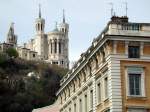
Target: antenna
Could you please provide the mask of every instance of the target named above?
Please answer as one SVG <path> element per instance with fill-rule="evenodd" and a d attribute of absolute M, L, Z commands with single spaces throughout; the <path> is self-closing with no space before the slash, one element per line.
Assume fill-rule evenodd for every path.
<path fill-rule="evenodd" d="M 111 16 L 113 16 L 114 8 L 114 4 L 111 2 L 108 4 L 111 5 Z"/>
<path fill-rule="evenodd" d="M 125 12 L 126 12 L 125 16 L 129 15 L 128 14 L 128 3 L 126 2 L 124 2 L 125 6 Z"/>

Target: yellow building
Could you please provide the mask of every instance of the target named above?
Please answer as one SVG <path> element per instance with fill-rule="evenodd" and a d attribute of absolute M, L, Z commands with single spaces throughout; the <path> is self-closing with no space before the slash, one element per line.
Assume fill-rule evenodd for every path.
<path fill-rule="evenodd" d="M 86 52 L 81 55 L 81 57 L 74 66 L 64 77 L 61 81 L 61 86 L 57 94 L 61 105 L 60 112 L 150 112 L 150 23 L 137 23 L 129 22 L 127 17 L 119 17 L 113 16 L 108 24 L 101 34 L 93 41 L 92 45 L 88 48 Z"/>

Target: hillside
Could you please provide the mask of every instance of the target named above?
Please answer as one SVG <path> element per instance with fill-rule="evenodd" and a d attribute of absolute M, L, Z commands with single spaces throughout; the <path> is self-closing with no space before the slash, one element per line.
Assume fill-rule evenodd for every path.
<path fill-rule="evenodd" d="M 62 77 L 68 70 L 53 65 L 49 65 L 45 63 L 37 61 L 26 61 L 21 59 L 15 58 L 9 58 L 11 57 L 4 55 L 6 54 L 0 54 L 0 112 L 30 112 L 34 108 L 38 108 L 52 104 L 55 100 L 56 98 L 55 94 L 56 92 L 59 88 L 59 82 Z"/>

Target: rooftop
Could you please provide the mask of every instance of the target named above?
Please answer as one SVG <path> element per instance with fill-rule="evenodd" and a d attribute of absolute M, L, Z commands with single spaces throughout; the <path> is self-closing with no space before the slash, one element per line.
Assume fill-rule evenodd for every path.
<path fill-rule="evenodd" d="M 132 36 L 136 37 L 134 36 L 143 37 L 150 37 L 150 23 L 137 23 L 129 22 L 129 21 L 128 17 L 124 16 L 122 17 L 114 16 L 111 18 L 111 22 L 110 20 L 107 25 L 97 38 L 94 38 L 92 44 L 86 51 L 87 52 L 82 53 L 80 58 L 79 59 L 69 72 L 65 75 L 61 81 L 61 86 L 65 86 L 68 81 L 74 79 L 72 78 L 76 75 L 75 72 L 79 67 L 82 63 L 82 65 L 91 58 L 94 53 L 93 54 L 94 49 L 96 49 L 103 39 L 104 37 L 109 35 L 111 36 L 115 35 L 114 36 L 120 35 L 121 36 L 129 36 L 134 37 Z M 59 92 L 60 92 L 62 88 L 61 87 L 57 94 L 59 94 Z"/>

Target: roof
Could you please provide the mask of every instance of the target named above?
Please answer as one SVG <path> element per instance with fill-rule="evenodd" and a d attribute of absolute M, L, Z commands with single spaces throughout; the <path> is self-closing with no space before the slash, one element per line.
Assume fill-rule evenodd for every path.
<path fill-rule="evenodd" d="M 59 112 L 59 107 L 60 109 L 59 102 L 57 101 L 52 105 L 48 106 L 36 109 L 35 109 L 31 112 Z"/>
<path fill-rule="evenodd" d="M 56 29 L 52 30 L 52 32 L 59 32 L 58 28 L 54 28 Z"/>

